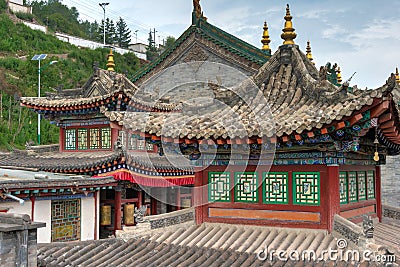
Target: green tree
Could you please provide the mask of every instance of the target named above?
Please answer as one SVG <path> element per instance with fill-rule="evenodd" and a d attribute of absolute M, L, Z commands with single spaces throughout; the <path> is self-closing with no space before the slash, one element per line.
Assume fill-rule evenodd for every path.
<path fill-rule="evenodd" d="M 119 47 L 126 48 L 128 47 L 131 41 L 131 32 L 128 27 L 125 21 L 120 17 L 117 23 L 116 24 L 116 43 L 117 43 Z"/>
<path fill-rule="evenodd" d="M 166 39 L 165 45 L 165 49 L 169 49 L 168 48 L 173 46 L 176 40 L 175 37 L 171 36 L 168 36 Z"/>
<path fill-rule="evenodd" d="M 150 29 L 148 41 L 149 42 L 147 47 L 146 54 L 147 60 L 152 61 L 156 59 L 159 54 L 159 52 L 155 45 L 155 43 L 153 39 L 153 35 L 151 30 Z"/>

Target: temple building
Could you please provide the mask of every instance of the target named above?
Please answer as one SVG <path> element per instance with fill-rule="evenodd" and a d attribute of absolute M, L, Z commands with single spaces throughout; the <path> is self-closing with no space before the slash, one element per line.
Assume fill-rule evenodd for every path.
<path fill-rule="evenodd" d="M 198 1 L 193 1 L 192 23 L 180 37 L 154 61 L 130 77 L 115 72 L 112 50 L 108 56 L 107 71 L 94 65 L 93 74 L 82 88 L 69 89 L 42 97 L 22 97 L 21 105 L 37 112 L 60 127 L 58 151 L 25 154 L 23 160 L 11 154 L 0 158 L 0 165 L 36 168 L 42 171 L 90 176 L 99 178 L 112 176 L 119 184 L 100 191 L 101 220 L 100 236 L 106 236 L 132 223 L 123 214 L 130 207 L 145 207 L 147 214 L 156 215 L 194 206 L 195 224 L 210 223 L 248 224 L 262 226 L 321 229 L 331 233 L 334 229 L 334 219 L 336 214 L 354 223 L 361 223 L 364 215 L 381 220 L 383 216 L 381 198 L 381 165 L 385 164 L 386 156 L 400 153 L 400 130 L 397 93 L 399 85 L 392 73 L 380 88 L 363 90 L 342 81 L 340 68 L 329 63 L 317 70 L 308 41 L 305 54 L 295 41 L 296 35 L 288 5 L 281 37 L 284 42 L 275 52 L 271 51 L 268 27 L 265 21 L 262 33 L 262 48 L 257 48 L 209 23 L 202 11 Z"/>

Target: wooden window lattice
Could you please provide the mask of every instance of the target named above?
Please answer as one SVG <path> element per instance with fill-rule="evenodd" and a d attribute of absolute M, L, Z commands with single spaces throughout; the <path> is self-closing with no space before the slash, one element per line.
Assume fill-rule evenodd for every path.
<path fill-rule="evenodd" d="M 358 197 L 357 180 L 357 173 L 353 171 L 349 172 L 348 173 L 348 188 L 349 202 L 356 202 L 358 201 Z"/>
<path fill-rule="evenodd" d="M 368 199 L 375 199 L 375 180 L 374 171 L 367 171 L 367 193 Z"/>
<path fill-rule="evenodd" d="M 111 147 L 111 129 L 109 128 L 101 128 L 101 145 L 102 149 L 110 149 Z"/>
<path fill-rule="evenodd" d="M 263 172 L 263 202 L 267 204 L 288 204 L 288 172 Z"/>
<path fill-rule="evenodd" d="M 303 205 L 320 205 L 320 172 L 293 172 L 293 203 Z"/>
<path fill-rule="evenodd" d="M 79 130 L 78 128 L 78 149 L 80 150 L 84 150 L 88 149 L 87 139 L 88 135 L 88 130 L 84 128 L 80 128 Z"/>
<path fill-rule="evenodd" d="M 208 175 L 208 193 L 209 201 L 218 202 L 228 202 L 231 200 L 230 195 L 230 174 L 226 172 L 209 172 Z"/>
<path fill-rule="evenodd" d="M 69 241 L 80 240 L 80 213 L 81 215 L 80 199 L 71 199 L 67 200 L 57 200 L 51 202 L 51 242 L 60 241 Z"/>
<path fill-rule="evenodd" d="M 339 175 L 339 186 L 340 200 L 340 204 L 344 204 L 348 203 L 348 187 L 347 176 L 347 172 L 340 172 Z"/>
<path fill-rule="evenodd" d="M 366 175 L 365 171 L 359 171 L 357 172 L 358 188 L 358 200 L 366 200 L 366 194 L 367 196 L 366 187 Z"/>
<path fill-rule="evenodd" d="M 66 129 L 65 132 L 65 149 L 68 150 L 75 150 L 76 148 L 76 129 Z"/>
<path fill-rule="evenodd" d="M 253 172 L 236 172 L 235 175 L 235 201 L 238 202 L 249 202 L 253 203 L 258 202 L 258 174 Z"/>
<path fill-rule="evenodd" d="M 90 130 L 89 128 L 90 136 L 90 143 L 89 145 L 90 149 L 99 149 L 100 147 L 100 129 L 98 128 L 91 128 Z"/>

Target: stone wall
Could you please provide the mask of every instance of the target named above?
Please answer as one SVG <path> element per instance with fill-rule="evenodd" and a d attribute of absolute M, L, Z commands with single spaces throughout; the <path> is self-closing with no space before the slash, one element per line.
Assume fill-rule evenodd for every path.
<path fill-rule="evenodd" d="M 383 204 L 395 207 L 400 208 L 400 156 L 386 156 L 386 165 L 381 165 L 382 181 L 382 202 Z"/>
<path fill-rule="evenodd" d="M 185 209 L 178 211 L 163 214 L 151 216 L 146 217 L 146 218 L 150 223 L 150 228 L 153 229 L 168 227 L 170 226 L 179 224 L 191 221 L 194 221 L 194 208 L 187 208 L 189 209 Z"/>
<path fill-rule="evenodd" d="M 11 214 L 2 213 L 0 216 L 0 266 L 37 267 L 37 228 L 46 226 L 44 223 L 36 223 L 31 221 L 29 215 Z"/>

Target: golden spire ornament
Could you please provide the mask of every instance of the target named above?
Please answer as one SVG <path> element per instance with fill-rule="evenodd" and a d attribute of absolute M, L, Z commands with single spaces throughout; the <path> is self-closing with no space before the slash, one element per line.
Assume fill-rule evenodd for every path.
<path fill-rule="evenodd" d="M 106 64 L 108 72 L 109 71 L 114 71 L 114 68 L 115 66 L 113 52 L 111 48 L 110 47 L 110 51 L 107 57 L 107 64 Z"/>
<path fill-rule="evenodd" d="M 265 20 L 263 28 L 263 33 L 261 41 L 262 45 L 263 43 L 262 50 L 263 50 L 271 52 L 271 50 L 269 44 L 271 41 L 269 36 L 267 23 Z"/>
<path fill-rule="evenodd" d="M 310 41 L 307 41 L 306 54 L 307 58 L 314 64 L 312 65 L 315 65 L 315 61 L 314 63 L 311 50 Z"/>
<path fill-rule="evenodd" d="M 343 83 L 342 82 L 342 77 L 340 67 L 338 67 L 336 72 L 337 78 L 338 85 L 339 84 Z"/>
<path fill-rule="evenodd" d="M 289 44 L 295 44 L 294 41 L 297 35 L 294 31 L 295 31 L 292 24 L 292 17 L 290 13 L 289 4 L 287 4 L 286 10 L 286 14 L 284 18 L 285 20 L 284 29 L 282 29 L 283 33 L 282 32 L 281 37 L 284 41 L 283 43 L 284 45 Z"/>
<path fill-rule="evenodd" d="M 396 66 L 396 71 L 395 76 L 397 84 L 400 84 L 400 78 L 398 69 Z"/>

